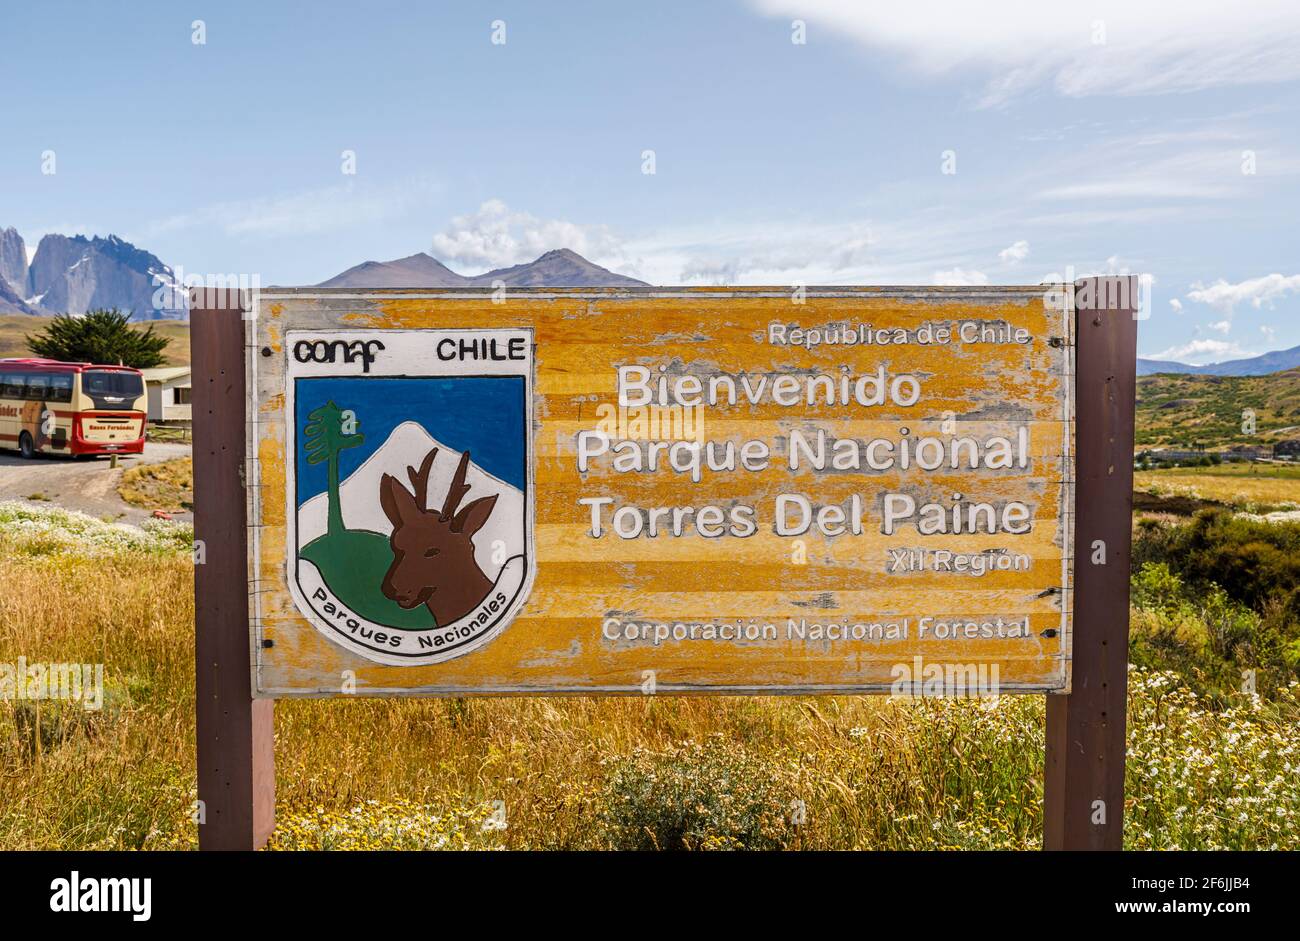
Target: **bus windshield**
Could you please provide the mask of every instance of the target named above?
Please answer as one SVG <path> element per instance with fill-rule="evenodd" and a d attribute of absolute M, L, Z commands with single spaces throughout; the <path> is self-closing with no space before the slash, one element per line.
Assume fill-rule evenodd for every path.
<path fill-rule="evenodd" d="M 120 371 L 96 370 L 87 370 L 82 373 L 82 391 L 94 400 L 97 408 L 131 408 L 135 400 L 144 394 L 143 379 L 138 373 Z"/>

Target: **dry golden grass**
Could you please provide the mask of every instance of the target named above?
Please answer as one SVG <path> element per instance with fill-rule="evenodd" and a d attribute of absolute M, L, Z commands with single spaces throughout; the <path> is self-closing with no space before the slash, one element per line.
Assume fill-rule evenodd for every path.
<path fill-rule="evenodd" d="M 343 815 L 370 800 L 465 810 L 504 800 L 508 826 L 475 838 L 485 845 L 568 847 L 597 846 L 606 760 L 639 747 L 658 750 L 717 734 L 770 762 L 768 773 L 806 804 L 808 823 L 799 834 L 800 846 L 928 845 L 937 835 L 953 839 L 975 793 L 997 801 L 998 820 L 974 845 L 1029 845 L 1037 838 L 1041 768 L 1041 701 L 1004 699 L 998 711 L 966 710 L 982 722 L 954 721 L 958 714 L 945 704 L 906 704 L 841 697 L 828 699 L 740 698 L 281 701 L 277 706 L 278 810 L 289 826 L 303 814 Z M 193 624 L 192 570 L 187 556 L 126 553 L 113 559 L 3 553 L 0 565 L 0 661 L 102 662 L 113 686 L 99 732 L 57 744 L 33 760 L 23 760 L 9 703 L 0 732 L 5 745 L 0 804 L 0 848 L 175 847 L 193 845 Z M 954 758 L 986 750 L 988 736 L 1013 732 L 1022 739 L 1023 766 L 992 768 Z M 941 830 L 922 833 L 934 821 L 946 821 Z"/>
<path fill-rule="evenodd" d="M 16 314 L 0 314 L 0 357 L 25 357 L 33 355 L 26 345 L 26 337 L 44 330 L 49 325 L 50 317 Z M 137 323 L 136 327 L 153 326 L 155 332 L 168 338 L 170 342 L 164 351 L 165 365 L 178 366 L 191 364 L 188 321 L 176 320 L 161 320 Z"/>
<path fill-rule="evenodd" d="M 9 663 L 24 655 L 28 661 L 104 663 L 107 691 L 104 715 L 93 736 L 79 736 L 25 759 L 15 724 L 16 703 L 3 702 L 4 776 L 0 799 L 0 848 L 110 847 L 130 843 L 132 836 L 156 829 L 174 831 L 176 816 L 187 801 L 193 758 L 193 639 L 184 626 L 193 619 L 192 567 L 187 556 L 171 555 L 74 560 L 60 555 L 5 557 L 0 562 L 3 602 L 0 607 L 0 658 Z"/>
<path fill-rule="evenodd" d="M 192 457 L 183 457 L 164 462 L 135 466 L 124 473 L 118 487 L 119 495 L 130 504 L 148 509 L 159 509 L 169 511 L 190 510 L 193 506 L 193 476 Z"/>
<path fill-rule="evenodd" d="M 645 844 L 710 847 L 772 845 L 808 848 L 1033 848 L 1041 831 L 1043 697 L 1005 697 L 992 708 L 974 702 L 895 702 L 882 698 L 652 698 L 564 699 L 280 701 L 276 708 L 278 847 L 434 847 L 588 848 Z M 0 848 L 186 848 L 195 846 L 192 570 L 187 552 L 128 548 L 84 558 L 40 530 L 0 521 L 0 661 L 103 662 L 109 688 L 104 712 L 87 723 L 66 723 L 26 748 L 15 703 L 0 704 Z M 1132 845 L 1300 846 L 1300 787 L 1279 769 L 1300 750 L 1295 711 L 1222 718 L 1181 701 L 1179 720 L 1139 678 L 1130 746 L 1136 754 L 1129 793 Z M 1226 812 L 1234 799 L 1252 815 L 1246 827 Z M 505 811 L 505 829 L 488 825 L 496 807 Z M 1184 775 L 1191 755 L 1200 755 L 1198 777 Z"/>
<path fill-rule="evenodd" d="M 1134 488 L 1164 495 L 1181 495 L 1219 502 L 1243 508 L 1270 507 L 1300 507 L 1300 466 L 1234 463 L 1208 467 L 1159 469 L 1135 472 Z"/>

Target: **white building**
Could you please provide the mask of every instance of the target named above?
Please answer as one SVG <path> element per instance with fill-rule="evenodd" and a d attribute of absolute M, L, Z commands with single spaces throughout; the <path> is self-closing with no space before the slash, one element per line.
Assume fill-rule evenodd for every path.
<path fill-rule="evenodd" d="M 190 400 L 191 390 L 191 367 L 186 366 L 141 369 L 146 384 L 147 400 L 147 416 L 149 421 L 190 421 L 192 417 Z"/>

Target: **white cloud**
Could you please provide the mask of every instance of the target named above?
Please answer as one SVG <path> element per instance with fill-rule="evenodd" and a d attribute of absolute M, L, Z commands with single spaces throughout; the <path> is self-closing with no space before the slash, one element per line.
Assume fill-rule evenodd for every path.
<path fill-rule="evenodd" d="M 1232 189 L 1226 185 L 1144 176 L 1127 179 L 1117 179 L 1057 186 L 1041 191 L 1038 196 L 1045 199 L 1089 200 L 1094 199 L 1187 199 L 1226 198 L 1232 195 Z"/>
<path fill-rule="evenodd" d="M 1229 6 L 1213 0 L 1132 3 L 1125 0 L 1094 0 L 1082 12 L 1077 5 L 1027 0 L 975 4 L 964 0 L 917 0 L 904 4 L 865 3 L 860 0 L 749 0 L 760 13 L 774 17 L 799 18 L 809 22 L 808 43 L 819 42 L 819 29 L 843 34 L 874 51 L 898 56 L 913 72 L 928 78 L 954 74 L 979 75 L 986 81 L 979 104 L 996 105 L 1046 85 L 1067 98 L 1106 94 L 1134 95 L 1189 91 L 1213 87 L 1286 81 L 1300 77 L 1300 58 L 1292 53 L 1300 37 L 1300 7 L 1291 0 L 1265 0 Z"/>
<path fill-rule="evenodd" d="M 1002 262 L 1012 264 L 1019 263 L 1029 256 L 1029 243 L 1025 240 L 1018 240 L 1010 246 L 1000 251 L 998 257 Z"/>
<path fill-rule="evenodd" d="M 977 270 L 955 267 L 951 269 L 933 272 L 932 283 L 941 286 L 984 285 L 989 283 L 988 275 Z"/>
<path fill-rule="evenodd" d="M 1208 286 L 1198 283 L 1185 296 L 1191 300 L 1214 307 L 1231 315 L 1238 304 L 1247 303 L 1258 310 L 1266 305 L 1271 308 L 1274 302 L 1291 293 L 1300 292 L 1300 275 L 1285 276 L 1274 273 L 1265 276 L 1234 283 L 1221 279 Z"/>
<path fill-rule="evenodd" d="M 604 259 L 621 252 L 621 243 L 605 225 L 581 225 L 561 220 L 544 220 L 522 211 L 513 211 L 501 200 L 491 199 L 481 205 L 477 211 L 453 218 L 449 227 L 432 238 L 432 253 L 445 262 L 453 262 L 469 269 L 485 270 L 527 262 L 552 249 L 567 248 L 593 260 Z"/>
<path fill-rule="evenodd" d="M 1111 255 L 1106 260 L 1106 273 L 1114 275 L 1126 275 L 1132 273 L 1133 262 L 1116 255 Z"/>
<path fill-rule="evenodd" d="M 954 212 L 946 205 L 919 209 L 905 216 L 834 222 L 773 217 L 740 224 L 675 227 L 627 239 L 611 257 L 594 259 L 614 271 L 629 274 L 655 284 L 725 283 L 754 285 L 829 284 L 988 284 L 993 278 L 982 269 L 982 262 L 1000 253 L 995 245 L 1013 246 L 1015 229 L 1021 227 L 1021 217 L 1014 209 L 996 206 L 969 212 Z M 1080 259 L 1073 277 L 1084 277 L 1088 272 L 1125 273 L 1130 261 L 1114 257 L 1103 260 Z M 1036 283 L 1034 278 L 1016 276 L 1020 283 Z"/>
<path fill-rule="evenodd" d="M 932 271 L 956 258 L 972 258 L 988 252 L 987 232 L 975 232 L 946 216 L 935 218 L 923 215 L 915 222 L 881 225 L 867 219 L 844 222 L 800 222 L 783 218 L 736 225 L 695 225 L 670 228 L 625 240 L 611 256 L 598 260 L 602 265 L 656 284 L 696 284 L 719 283 L 755 285 L 832 284 L 926 284 Z"/>
<path fill-rule="evenodd" d="M 1183 309 L 1183 304 L 1176 298 L 1170 298 L 1169 304 L 1175 313 L 1182 313 Z"/>
<path fill-rule="evenodd" d="M 319 234 L 346 230 L 405 216 L 431 202 L 441 187 L 427 178 L 416 178 L 385 186 L 372 186 L 351 182 L 321 189 L 215 204 L 155 221 L 143 227 L 144 237 L 150 239 L 165 233 L 199 227 L 218 229 L 231 236 L 282 237 Z"/>
<path fill-rule="evenodd" d="M 1149 355 L 1145 358 L 1160 360 L 1174 360 L 1200 365 L 1209 362 L 1216 362 L 1224 359 L 1240 358 L 1251 354 L 1233 342 L 1209 339 L 1197 339 L 1180 346 L 1174 346 L 1160 352 Z"/>
<path fill-rule="evenodd" d="M 1136 275 L 1144 289 L 1149 291 L 1157 282 L 1156 277 L 1148 272 L 1133 271 L 1134 262 L 1113 254 L 1100 263 L 1085 263 L 1076 269 L 1072 267 L 1064 273 L 1054 271 L 1042 276 L 1039 283 L 1057 282 L 1091 277 Z"/>
<path fill-rule="evenodd" d="M 1259 325 L 1260 332 L 1264 335 L 1266 342 L 1273 344 L 1276 340 L 1276 331 L 1274 327 L 1270 325 Z"/>
<path fill-rule="evenodd" d="M 1033 194 L 1039 199 L 1057 201 L 1083 201 L 1093 204 L 1112 200 L 1129 202 L 1226 200 L 1246 194 L 1253 180 L 1240 172 L 1240 150 L 1251 141 L 1250 131 L 1222 128 L 1212 135 L 1196 132 L 1145 133 L 1105 140 L 1058 170 L 1058 177 Z M 1300 160 L 1268 150 L 1269 174 L 1278 177 L 1295 175 L 1300 169 Z"/>
<path fill-rule="evenodd" d="M 1222 320 L 1207 324 L 1208 328 L 1226 335 L 1231 331 L 1232 323 L 1230 320 Z"/>

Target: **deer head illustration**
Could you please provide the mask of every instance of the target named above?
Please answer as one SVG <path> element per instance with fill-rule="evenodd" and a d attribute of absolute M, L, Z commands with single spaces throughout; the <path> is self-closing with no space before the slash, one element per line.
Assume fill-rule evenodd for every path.
<path fill-rule="evenodd" d="M 470 612 L 489 592 L 493 583 L 476 563 L 473 538 L 490 517 L 498 495 L 479 498 L 458 509 L 460 502 L 471 487 L 464 482 L 471 454 L 463 453 L 440 512 L 426 509 L 428 478 L 439 449 L 433 448 L 418 469 L 407 467 L 414 493 L 387 473 L 380 480 L 380 504 L 393 526 L 390 542 L 394 558 L 381 584 L 384 595 L 407 610 L 425 604 L 439 625 L 451 623 Z"/>

